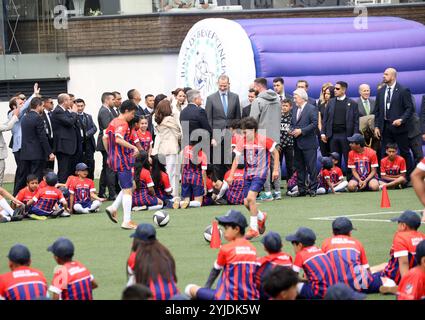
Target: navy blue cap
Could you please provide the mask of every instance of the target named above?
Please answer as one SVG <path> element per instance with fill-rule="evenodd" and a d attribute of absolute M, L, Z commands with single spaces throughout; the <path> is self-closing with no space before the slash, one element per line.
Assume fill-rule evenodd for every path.
<path fill-rule="evenodd" d="M 357 230 L 353 227 L 351 220 L 345 217 L 337 217 L 332 223 L 332 228 L 334 231 L 338 231 L 338 233 L 343 234 L 347 234 L 353 230 Z"/>
<path fill-rule="evenodd" d="M 76 165 L 76 169 L 74 170 L 79 171 L 84 171 L 88 169 L 88 166 L 84 163 L 79 163 Z"/>
<path fill-rule="evenodd" d="M 295 234 L 288 235 L 285 239 L 288 241 L 293 242 L 293 241 L 301 243 L 304 245 L 309 246 L 314 245 L 316 238 L 316 237 L 315 233 L 311 229 L 304 227 L 299 227 Z"/>
<path fill-rule="evenodd" d="M 8 256 L 9 260 L 15 263 L 20 264 L 25 264 L 29 262 L 31 257 L 29 249 L 25 246 L 21 244 L 15 244 L 10 250 Z"/>
<path fill-rule="evenodd" d="M 326 300 L 362 300 L 366 298 L 366 294 L 360 293 L 354 290 L 343 283 L 338 283 L 328 288 L 327 292 L 324 298 Z"/>
<path fill-rule="evenodd" d="M 216 220 L 221 224 L 234 224 L 240 226 L 241 228 L 245 228 L 248 226 L 247 221 L 244 215 L 239 211 L 233 210 L 229 210 L 224 216 L 216 217 Z"/>
<path fill-rule="evenodd" d="M 156 240 L 156 231 L 152 224 L 143 223 L 138 225 L 136 231 L 132 234 L 129 237 L 134 238 L 145 241 L 154 240 Z"/>
<path fill-rule="evenodd" d="M 49 246 L 47 250 L 52 253 L 56 256 L 60 258 L 71 257 L 74 255 L 74 246 L 72 242 L 69 239 L 61 237 L 56 240 L 51 246 Z"/>
<path fill-rule="evenodd" d="M 352 136 L 347 138 L 348 141 L 351 142 L 358 144 L 366 143 L 365 142 L 365 140 L 363 135 L 358 133 L 357 133 Z"/>
<path fill-rule="evenodd" d="M 420 262 L 423 257 L 425 257 L 425 240 L 423 240 L 417 245 L 416 250 L 416 254 L 415 256 L 417 264 L 420 265 Z"/>
<path fill-rule="evenodd" d="M 419 215 L 415 212 L 410 210 L 406 210 L 398 217 L 391 219 L 392 222 L 404 223 L 409 226 L 409 227 L 414 229 L 418 229 L 421 223 L 421 219 Z"/>
<path fill-rule="evenodd" d="M 278 233 L 271 231 L 270 231 L 263 237 L 261 241 L 268 252 L 270 252 L 275 253 L 280 251 L 282 247 L 282 244 L 281 237 Z"/>
<path fill-rule="evenodd" d="M 333 162 L 331 158 L 329 157 L 323 157 L 321 160 L 322 165 L 324 169 L 328 170 L 332 168 L 333 166 Z"/>
<path fill-rule="evenodd" d="M 330 157 L 335 160 L 338 160 L 339 162 L 340 158 L 340 154 L 337 152 L 332 152 L 331 154 L 330 152 Z"/>

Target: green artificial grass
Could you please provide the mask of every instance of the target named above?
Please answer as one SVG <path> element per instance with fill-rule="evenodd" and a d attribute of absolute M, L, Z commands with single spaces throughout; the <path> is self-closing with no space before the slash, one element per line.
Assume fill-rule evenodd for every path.
<path fill-rule="evenodd" d="M 26 221 L 15 223 L 0 224 L 0 274 L 8 271 L 7 252 L 14 243 L 23 243 L 30 248 L 32 255 L 32 266 L 42 270 L 50 282 L 55 264 L 51 253 L 45 249 L 57 238 L 63 236 L 70 238 L 76 247 L 75 259 L 86 265 L 96 278 L 100 287 L 94 291 L 94 299 L 119 299 L 126 284 L 126 263 L 131 247 L 130 231 L 121 230 L 120 225 L 112 223 L 103 210 L 109 203 L 103 203 L 100 213 L 43 221 Z M 284 196 L 283 200 L 259 203 L 259 209 L 268 212 L 267 229 L 279 232 L 283 238 L 296 230 L 300 226 L 310 227 L 316 232 L 318 245 L 331 234 L 331 217 L 328 221 L 310 219 L 320 217 L 385 212 L 398 212 L 381 215 L 371 215 L 351 217 L 367 221 L 352 220 L 357 229 L 352 235 L 364 243 L 370 266 L 388 261 L 393 235 L 396 229 L 396 224 L 384 221 L 373 221 L 390 219 L 405 209 L 420 209 L 421 205 L 417 199 L 412 188 L 402 190 L 390 191 L 391 209 L 380 209 L 381 192 L 366 192 L 351 194 L 326 195 L 313 198 L 291 198 Z M 210 248 L 208 243 L 203 238 L 203 230 L 216 216 L 225 214 L 231 208 L 240 210 L 248 217 L 248 211 L 243 206 L 211 206 L 201 208 L 181 210 L 167 210 L 170 214 L 170 222 L 166 227 L 157 229 L 157 237 L 172 253 L 176 261 L 178 281 L 178 287 L 182 292 L 187 284 L 192 283 L 204 285 L 219 250 Z M 152 211 L 133 212 L 133 219 L 138 223 L 145 222 L 152 223 Z M 375 295 L 369 295 L 368 299 L 394 299 L 394 296 Z M 260 240 L 255 240 L 254 243 L 258 250 L 258 255 L 265 255 Z M 290 243 L 284 241 L 283 250 L 294 256 Z M 120 210 L 119 216 L 121 224 L 122 214 Z M 10 190 L 10 185 L 5 186 Z"/>

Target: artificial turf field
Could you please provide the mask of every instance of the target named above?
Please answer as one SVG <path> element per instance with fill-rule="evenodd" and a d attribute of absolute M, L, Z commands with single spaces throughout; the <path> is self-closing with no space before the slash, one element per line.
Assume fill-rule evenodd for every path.
<path fill-rule="evenodd" d="M 55 263 L 51 254 L 46 249 L 57 237 L 64 236 L 70 238 L 76 247 L 75 259 L 86 265 L 96 278 L 100 287 L 94 291 L 94 299 L 119 299 L 126 284 L 126 264 L 132 241 L 129 237 L 131 231 L 122 230 L 119 224 L 113 224 L 102 210 L 110 204 L 104 203 L 99 213 L 42 221 L 26 221 L 15 223 L 0 224 L 0 274 L 8 271 L 7 252 L 14 243 L 23 243 L 29 247 L 32 255 L 32 266 L 43 271 L 49 282 L 52 277 Z M 381 192 L 366 192 L 351 194 L 327 195 L 314 197 L 294 198 L 284 196 L 282 200 L 269 202 L 260 202 L 259 209 L 268 212 L 267 229 L 279 232 L 283 238 L 288 234 L 294 232 L 300 226 L 310 227 L 316 232 L 318 245 L 331 234 L 331 218 L 320 220 L 329 217 L 343 215 L 357 215 L 350 217 L 357 231 L 353 231 L 353 235 L 363 243 L 371 266 L 387 261 L 396 224 L 387 221 L 406 209 L 420 210 L 421 206 L 412 188 L 402 190 L 390 191 L 391 209 L 380 209 Z M 210 249 L 209 245 L 203 238 L 203 230 L 216 216 L 225 214 L 230 208 L 241 210 L 248 217 L 247 210 L 241 206 L 211 206 L 201 208 L 181 210 L 167 210 L 170 214 L 170 222 L 166 227 L 157 229 L 157 237 L 172 253 L 176 261 L 178 282 L 178 287 L 182 292 L 188 283 L 204 284 L 207 278 L 217 254 L 218 249 Z M 152 211 L 133 212 L 133 219 L 138 223 L 145 222 L 152 223 Z M 394 299 L 394 296 L 377 295 L 368 295 L 368 299 Z M 265 255 L 260 240 L 254 240 L 259 255 Z M 291 244 L 284 241 L 283 250 L 293 255 Z M 425 232 L 425 228 L 423 224 L 420 231 Z M 122 219 L 121 210 L 118 218 Z M 11 185 L 4 186 L 10 190 Z"/>

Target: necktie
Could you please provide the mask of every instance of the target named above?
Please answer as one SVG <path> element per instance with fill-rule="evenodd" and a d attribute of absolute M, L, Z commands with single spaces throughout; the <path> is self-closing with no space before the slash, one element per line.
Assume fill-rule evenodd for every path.
<path fill-rule="evenodd" d="M 227 116 L 228 107 L 226 94 L 224 92 L 222 95 L 222 102 L 225 115 Z"/>
<path fill-rule="evenodd" d="M 387 110 L 388 112 L 390 108 L 391 98 L 391 87 L 388 87 L 387 95 L 386 100 L 386 106 L 384 110 L 385 110 L 385 119 L 387 119 Z"/>
<path fill-rule="evenodd" d="M 370 111 L 370 107 L 369 102 L 368 100 L 364 100 L 364 106 L 366 114 L 367 115 L 369 115 Z"/>
<path fill-rule="evenodd" d="M 299 120 L 302 110 L 301 108 L 298 108 L 297 113 L 297 122 Z"/>

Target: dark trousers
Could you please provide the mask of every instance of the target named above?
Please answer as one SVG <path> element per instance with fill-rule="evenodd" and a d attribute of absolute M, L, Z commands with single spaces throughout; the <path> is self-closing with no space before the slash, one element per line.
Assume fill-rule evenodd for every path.
<path fill-rule="evenodd" d="M 13 195 L 16 196 L 19 191 L 24 187 L 26 186 L 26 183 L 25 168 L 20 158 L 20 150 L 13 153 L 17 167 L 15 174 L 14 185 Z"/>
<path fill-rule="evenodd" d="M 223 180 L 226 172 L 230 169 L 232 162 L 232 153 L 231 149 L 226 148 L 224 140 L 223 138 L 222 141 L 217 147 L 211 147 L 211 162 L 213 165 L 213 172 L 215 180 Z M 231 148 L 231 144 L 228 146 Z M 220 152 L 221 156 L 219 157 Z"/>
<path fill-rule="evenodd" d="M 61 153 L 56 153 L 56 155 L 58 162 L 58 182 L 61 183 L 65 183 L 68 177 L 71 175 L 75 172 L 75 168 L 73 156 Z"/>
<path fill-rule="evenodd" d="M 381 150 L 384 157 L 385 153 L 385 146 L 389 143 L 396 143 L 398 147 L 400 155 L 404 158 L 406 162 L 407 172 L 406 178 L 410 181 L 410 173 L 413 169 L 412 161 L 410 154 L 409 145 L 408 132 L 394 132 L 391 124 L 385 121 L 384 126 L 382 137 L 383 141 Z"/>
<path fill-rule="evenodd" d="M 309 188 L 311 192 L 316 192 L 318 183 L 317 178 L 317 152 L 316 148 L 303 150 L 299 149 L 295 144 L 294 151 L 295 168 L 297 171 L 297 181 L 298 189 L 299 193 L 306 193 L 307 189 L 306 183 L 307 173 L 309 177 Z"/>
<path fill-rule="evenodd" d="M 37 176 L 38 180 L 41 181 L 43 177 L 43 171 L 46 161 L 44 160 L 21 160 L 21 161 L 23 168 L 23 174 L 25 178 L 25 183 L 21 188 L 25 187 L 26 183 L 26 178 L 29 174 L 33 174 Z"/>
<path fill-rule="evenodd" d="M 346 133 L 333 133 L 333 134 L 328 143 L 329 144 L 330 152 L 338 152 L 340 156 L 339 163 L 340 166 L 343 172 L 347 175 L 347 179 L 351 178 L 351 170 L 347 170 L 348 160 L 348 154 L 350 149 Z M 342 159 L 343 157 L 344 159 L 344 164 L 343 166 Z"/>
<path fill-rule="evenodd" d="M 294 147 L 292 146 L 290 147 L 286 147 L 282 148 L 279 154 L 280 156 L 280 164 L 282 164 L 283 157 L 285 158 L 286 170 L 286 181 L 288 181 L 292 176 L 294 172 Z"/>
<path fill-rule="evenodd" d="M 43 168 L 43 170 L 48 169 L 49 169 L 53 170 L 54 168 L 54 161 L 45 161 Z"/>
<path fill-rule="evenodd" d="M 107 163 L 108 156 L 106 151 L 101 151 L 103 160 L 102 163 L 102 169 L 99 184 L 99 194 L 101 195 L 105 195 L 106 189 L 107 187 L 109 191 L 109 198 L 114 197 L 117 195 L 116 186 L 116 173 L 111 169 L 109 167 Z"/>
<path fill-rule="evenodd" d="M 409 138 L 409 147 L 413 155 L 414 167 L 421 161 L 424 156 L 422 146 L 422 135 L 418 135 L 418 136 L 411 138 Z"/>
<path fill-rule="evenodd" d="M 94 158 L 94 151 L 90 150 L 85 150 L 87 151 L 83 151 L 82 156 L 81 162 L 84 162 L 88 167 L 88 178 L 93 180 L 94 178 L 95 163 Z"/>

